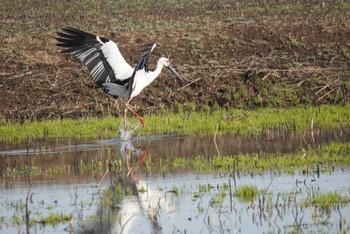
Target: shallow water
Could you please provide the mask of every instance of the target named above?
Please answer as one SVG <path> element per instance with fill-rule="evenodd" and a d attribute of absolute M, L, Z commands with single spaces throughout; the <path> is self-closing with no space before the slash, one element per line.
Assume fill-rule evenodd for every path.
<path fill-rule="evenodd" d="M 60 233 L 64 230 L 85 233 L 150 233 L 210 233 L 214 232 L 227 233 L 237 233 L 288 232 L 294 230 L 302 232 L 328 232 L 337 233 L 350 229 L 349 223 L 350 211 L 349 206 L 332 209 L 330 213 L 319 211 L 315 208 L 303 208 L 302 203 L 305 198 L 310 198 L 312 194 L 336 191 L 345 196 L 349 196 L 349 184 L 343 181 L 350 181 L 350 171 L 337 168 L 332 173 L 322 174 L 319 179 L 312 175 L 300 175 L 278 174 L 273 173 L 255 176 L 242 176 L 236 180 L 236 187 L 248 184 L 255 185 L 259 189 L 269 189 L 264 197 L 265 203 L 264 209 L 259 204 L 259 200 L 263 199 L 262 194 L 252 202 L 242 202 L 234 197 L 230 200 L 228 184 L 234 190 L 233 178 L 223 177 L 213 174 L 188 174 L 165 176 L 151 176 L 139 180 L 136 185 L 139 190 L 144 190 L 136 195 L 124 195 L 120 198 L 116 198 L 112 204 L 106 206 L 100 203 L 103 192 L 114 187 L 106 181 L 98 188 L 95 182 L 70 184 L 37 183 L 31 188 L 26 184 L 19 184 L 7 189 L 2 189 L 0 209 L 1 215 L 1 230 L 7 233 L 26 233 L 26 225 L 14 226 L 5 220 L 14 215 L 23 216 L 24 211 L 19 210 L 20 204 L 25 202 L 29 193 L 29 203 L 30 217 L 44 217 L 51 213 L 71 214 L 74 219 L 71 225 L 66 223 L 55 226 L 35 224 L 27 230 L 31 233 Z M 208 187 L 206 191 L 200 191 L 201 186 Z M 221 201 L 220 194 L 224 194 Z"/>
<path fill-rule="evenodd" d="M 147 192 L 139 193 L 139 197 L 129 197 L 122 200 L 120 209 L 118 213 L 121 217 L 121 222 L 110 225 L 110 230 L 120 232 L 122 228 L 128 233 L 136 233 L 142 226 L 143 233 L 152 233 L 160 231 L 167 233 L 179 232 L 184 233 L 205 233 L 218 232 L 231 233 L 235 232 L 242 233 L 285 232 L 296 230 L 307 232 L 313 231 L 318 232 L 322 230 L 339 232 L 339 215 L 337 209 L 324 216 L 320 211 L 318 218 L 312 218 L 314 210 L 310 208 L 301 208 L 300 204 L 306 198 L 311 196 L 310 191 L 314 193 L 322 192 L 337 191 L 345 194 L 349 194 L 349 187 L 340 181 L 345 180 L 350 181 L 350 170 L 342 171 L 338 169 L 331 174 L 323 175 L 318 179 L 312 177 L 268 174 L 254 177 L 244 176 L 237 181 L 237 186 L 251 184 L 257 186 L 259 190 L 269 187 L 265 208 L 260 208 L 258 202 L 259 197 L 252 202 L 241 202 L 233 197 L 231 202 L 228 191 L 224 192 L 224 198 L 220 199 L 224 184 L 230 184 L 230 178 L 220 177 L 216 175 L 196 175 L 192 174 L 178 175 L 166 178 L 160 177 L 153 177 L 140 180 L 137 186 L 146 188 Z M 343 207 L 338 210 L 343 217 L 350 217 L 350 207 Z M 209 191 L 199 192 L 199 185 L 210 186 Z M 179 189 L 179 195 L 172 192 L 175 188 Z M 327 223 L 322 226 L 320 222 L 327 219 Z M 342 228 L 345 230 L 349 228 L 349 224 Z M 303 181 L 303 183 L 296 183 L 296 181 Z M 215 199 L 220 200 L 215 203 Z"/>
<path fill-rule="evenodd" d="M 317 129 L 298 134 L 291 133 L 283 134 L 276 132 L 272 132 L 259 138 L 252 138 L 228 135 L 218 135 L 216 139 L 217 147 L 214 145 L 214 136 L 151 136 L 129 139 L 134 147 L 147 152 L 147 154 L 157 158 L 162 159 L 177 157 L 193 157 L 198 155 L 210 157 L 214 155 L 233 155 L 241 153 L 247 154 L 254 153 L 264 154 L 265 153 L 292 153 L 303 148 L 307 149 L 317 147 L 330 141 L 341 142 L 350 142 L 350 128 L 334 129 Z M 23 162 L 35 165 L 44 165 L 57 166 L 70 164 L 76 166 L 75 164 L 80 161 L 102 161 L 109 157 L 120 158 L 122 155 L 121 150 L 123 141 L 119 139 L 84 141 L 84 142 L 59 140 L 51 142 L 14 145 L 0 145 L 0 175 L 2 175 L 4 168 Z"/>
<path fill-rule="evenodd" d="M 314 172 L 305 174 L 297 172 L 293 175 L 273 171 L 260 175 L 242 175 L 196 174 L 192 172 L 142 173 L 142 163 L 146 156 L 156 160 L 162 160 L 179 156 L 184 157 L 223 155 L 232 155 L 240 153 L 291 153 L 303 148 L 315 147 L 331 141 L 350 142 L 350 129 L 330 129 L 296 134 L 267 134 L 257 139 L 226 135 L 217 136 L 215 146 L 213 137 L 186 137 L 160 136 L 133 138 L 128 141 L 122 141 L 118 139 L 78 142 L 55 141 L 28 145 L 8 145 L 0 147 L 1 160 L 0 165 L 1 185 L 0 202 L 0 232 L 13 233 L 61 233 L 65 231 L 77 233 L 171 233 L 175 232 L 184 233 L 234 233 L 289 232 L 295 230 L 302 232 L 336 232 L 349 231 L 350 210 L 348 205 L 325 213 L 314 207 L 306 208 L 302 206 L 303 200 L 319 193 L 334 191 L 350 198 L 350 170 L 346 168 L 334 168 L 332 172 L 318 174 Z M 26 177 L 6 177 L 6 171 L 23 163 L 36 167 L 46 168 L 56 166 L 72 165 L 74 173 L 58 176 L 43 176 L 33 177 L 30 187 Z M 124 159 L 128 175 L 109 175 L 104 178 L 99 174 L 83 173 L 79 162 L 104 161 L 108 158 Z M 254 185 L 259 189 L 267 189 L 266 195 L 262 195 L 249 202 L 242 202 L 230 195 L 239 185 Z M 66 222 L 55 225 L 43 225 L 38 223 L 31 225 L 25 222 L 33 218 L 37 220 L 51 214 L 67 214 L 72 217 L 71 222 Z M 127 155 L 136 156 L 136 162 L 127 160 Z M 21 221 L 19 225 L 14 224 L 13 217 L 19 217 Z M 109 192 L 110 202 L 104 202 Z"/>
<path fill-rule="evenodd" d="M 35 218 L 36 219 L 44 218 L 51 214 L 71 214 L 74 219 L 73 224 L 78 231 L 79 221 L 96 212 L 96 207 L 99 202 L 98 197 L 99 188 L 96 187 L 96 183 L 91 183 L 80 181 L 76 183 L 55 183 L 41 181 L 39 182 L 35 182 L 31 187 L 26 183 L 19 183 L 5 189 L 1 188 L 0 203 L 1 223 L 0 230 L 6 233 L 63 233 L 63 230 L 68 227 L 70 231 L 69 222 L 55 226 L 47 225 L 35 224 L 31 227 L 26 225 L 26 206 L 29 213 L 29 219 Z M 11 219 L 13 216 L 17 216 L 21 218 L 22 225 L 15 225 L 11 223 Z"/>

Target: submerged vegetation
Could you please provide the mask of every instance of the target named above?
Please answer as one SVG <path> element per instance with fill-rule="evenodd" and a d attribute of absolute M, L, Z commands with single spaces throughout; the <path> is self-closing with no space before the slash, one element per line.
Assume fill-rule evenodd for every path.
<path fill-rule="evenodd" d="M 350 114 L 349 116 L 350 105 L 343 106 L 300 107 L 286 109 L 265 109 L 247 110 L 237 109 L 225 110 L 212 108 L 208 108 L 200 112 L 188 110 L 181 110 L 175 113 L 171 113 L 165 112 L 158 115 L 152 114 L 145 117 L 145 128 L 138 129 L 137 134 L 142 135 L 161 135 L 165 134 L 178 135 L 212 135 L 217 131 L 220 133 L 238 134 L 248 136 L 258 136 L 269 130 L 277 130 L 281 132 L 289 132 L 293 131 L 300 132 L 306 129 L 314 128 L 337 127 L 341 127 L 348 126 L 350 122 Z M 116 118 L 111 116 L 102 118 L 87 118 L 75 120 L 70 119 L 58 120 L 50 120 L 38 122 L 13 123 L 7 122 L 0 124 L 0 142 L 9 143 L 20 143 L 29 142 L 40 140 L 69 139 L 102 139 L 119 137 L 118 127 L 123 123 L 122 118 Z"/>

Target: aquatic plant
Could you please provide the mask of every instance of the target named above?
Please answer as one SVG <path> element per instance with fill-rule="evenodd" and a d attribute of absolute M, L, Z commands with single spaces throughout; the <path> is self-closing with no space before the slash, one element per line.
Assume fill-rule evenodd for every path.
<path fill-rule="evenodd" d="M 319 209 L 323 212 L 328 213 L 332 210 L 331 209 L 337 205 L 344 206 L 346 206 L 350 204 L 350 198 L 347 196 L 342 196 L 341 193 L 337 192 L 338 191 L 334 191 L 332 192 L 316 194 L 313 196 L 305 200 L 303 204 L 304 207 L 308 207 L 312 206 Z"/>
<path fill-rule="evenodd" d="M 175 186 L 173 186 L 172 189 L 168 190 L 167 193 L 169 193 L 174 194 L 177 198 L 180 194 L 181 196 L 181 189 L 179 187 Z"/>
<path fill-rule="evenodd" d="M 221 190 L 219 190 L 218 193 L 214 194 L 211 199 L 210 202 L 211 205 L 217 205 L 215 206 L 221 205 L 224 200 L 225 196 L 226 198 L 227 193 L 225 191 Z"/>
<path fill-rule="evenodd" d="M 13 217 L 12 215 L 11 221 L 13 224 L 20 225 L 22 222 L 21 218 L 15 215 Z"/>
<path fill-rule="evenodd" d="M 232 195 L 236 197 L 240 200 L 246 202 L 252 201 L 253 200 L 259 195 L 259 191 L 256 186 L 250 185 L 246 185 L 238 187 L 237 187 L 235 191 L 234 191 Z"/>
<path fill-rule="evenodd" d="M 54 226 L 60 223 L 66 222 L 70 221 L 71 217 L 70 215 L 59 213 L 51 213 L 46 217 L 42 217 L 34 221 L 36 222 L 43 225 L 49 225 Z"/>
<path fill-rule="evenodd" d="M 110 206 L 112 203 L 113 193 L 111 189 L 107 189 L 103 191 L 102 198 L 102 204 L 105 206 Z"/>

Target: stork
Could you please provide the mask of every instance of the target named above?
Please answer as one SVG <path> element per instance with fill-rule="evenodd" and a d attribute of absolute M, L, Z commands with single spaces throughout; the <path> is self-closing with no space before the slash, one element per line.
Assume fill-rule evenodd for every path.
<path fill-rule="evenodd" d="M 161 73 L 163 66 L 167 67 L 179 80 L 184 81 L 171 65 L 168 59 L 163 57 L 158 59 L 156 69 L 150 72 L 148 65 L 149 56 L 156 46 L 156 44 L 149 44 L 145 45 L 143 53 L 136 67 L 132 68 L 126 61 L 119 50 L 117 44 L 111 40 L 91 34 L 82 30 L 70 27 L 62 28 L 62 32 L 57 32 L 58 36 L 56 39 L 59 43 L 56 45 L 65 48 L 61 53 L 69 53 L 86 65 L 89 70 L 96 85 L 101 88 L 106 93 L 116 98 L 122 98 L 125 107 L 124 114 L 124 130 L 126 130 L 126 116 L 128 110 L 138 117 L 144 128 L 144 119 L 132 109 L 129 104 L 132 99 L 139 94 L 142 90 L 156 79 Z"/>

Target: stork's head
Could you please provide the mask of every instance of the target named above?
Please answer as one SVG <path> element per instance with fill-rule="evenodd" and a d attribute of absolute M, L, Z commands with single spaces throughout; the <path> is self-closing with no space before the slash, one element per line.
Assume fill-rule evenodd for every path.
<path fill-rule="evenodd" d="M 183 81 L 182 77 L 181 77 L 171 65 L 168 58 L 165 58 L 163 57 L 159 59 L 158 62 L 159 63 L 163 65 L 169 69 L 179 80 Z"/>

